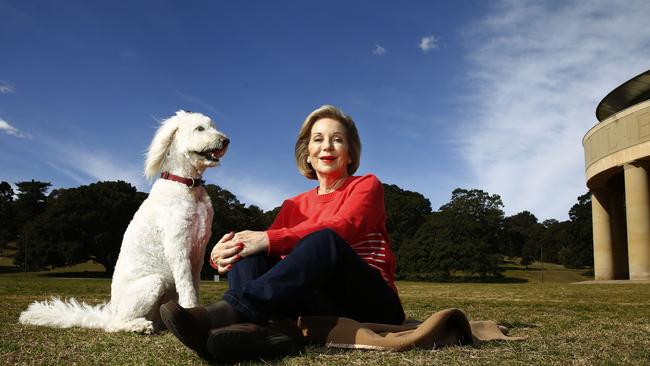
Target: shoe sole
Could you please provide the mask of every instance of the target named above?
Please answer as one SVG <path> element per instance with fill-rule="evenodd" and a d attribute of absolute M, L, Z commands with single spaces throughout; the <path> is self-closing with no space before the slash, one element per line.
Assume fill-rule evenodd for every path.
<path fill-rule="evenodd" d="M 207 350 L 214 360 L 221 362 L 234 362 L 258 359 L 272 359 L 287 355 L 292 354 L 294 350 L 293 343 L 289 337 L 283 334 L 276 334 L 260 339 L 255 334 L 245 331 L 226 329 L 218 329 L 211 332 L 206 343 Z"/>

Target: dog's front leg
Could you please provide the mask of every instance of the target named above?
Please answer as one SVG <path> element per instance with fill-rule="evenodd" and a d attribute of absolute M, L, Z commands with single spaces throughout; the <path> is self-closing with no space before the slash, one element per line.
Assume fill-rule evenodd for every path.
<path fill-rule="evenodd" d="M 178 233 L 178 235 L 169 235 L 164 244 L 165 256 L 172 273 L 179 298 L 179 304 L 185 308 L 198 306 L 198 293 L 193 280 L 193 275 L 191 259 L 191 247 L 192 239 L 184 233 Z"/>

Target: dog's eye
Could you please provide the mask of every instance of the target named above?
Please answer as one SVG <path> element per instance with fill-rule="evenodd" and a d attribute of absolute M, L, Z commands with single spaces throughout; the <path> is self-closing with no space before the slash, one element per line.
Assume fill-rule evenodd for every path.
<path fill-rule="evenodd" d="M 194 130 L 199 131 L 204 131 L 204 127 L 203 126 L 199 126 Z"/>

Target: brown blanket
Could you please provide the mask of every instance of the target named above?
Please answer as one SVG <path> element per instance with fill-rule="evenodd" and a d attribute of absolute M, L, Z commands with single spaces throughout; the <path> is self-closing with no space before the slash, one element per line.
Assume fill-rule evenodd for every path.
<path fill-rule="evenodd" d="M 509 337 L 504 332 L 508 329 L 499 326 L 493 321 L 469 321 L 464 313 L 458 309 L 447 309 L 435 313 L 423 322 L 408 321 L 401 325 L 395 325 L 368 323 L 360 323 L 349 318 L 324 316 L 320 317 L 300 317 L 297 324 L 302 334 L 310 343 L 321 344 L 329 347 L 400 351 L 414 348 L 434 348 L 447 345 L 462 345 L 495 340 L 514 341 L 522 341 L 525 337 Z"/>

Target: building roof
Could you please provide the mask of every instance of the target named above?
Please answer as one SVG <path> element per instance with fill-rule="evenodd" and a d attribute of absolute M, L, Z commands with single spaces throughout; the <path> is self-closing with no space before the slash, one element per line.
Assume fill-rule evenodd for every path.
<path fill-rule="evenodd" d="M 644 101 L 650 99 L 650 69 L 638 75 L 622 84 L 608 94 L 599 104 L 596 109 L 596 116 L 599 121 L 602 121 L 614 114 L 629 107 Z"/>

